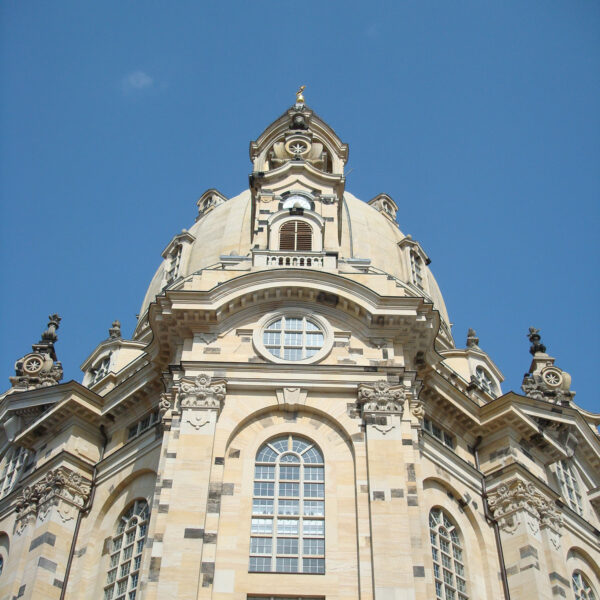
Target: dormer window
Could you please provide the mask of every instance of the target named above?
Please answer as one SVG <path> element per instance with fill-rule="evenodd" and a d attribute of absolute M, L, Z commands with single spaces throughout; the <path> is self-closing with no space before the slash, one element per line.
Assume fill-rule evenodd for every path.
<path fill-rule="evenodd" d="M 494 398 L 497 396 L 496 385 L 490 374 L 482 367 L 478 366 L 475 372 L 475 377 L 480 388 Z"/>
<path fill-rule="evenodd" d="M 279 250 L 286 251 L 295 251 L 308 252 L 312 251 L 312 229 L 310 225 L 303 221 L 296 220 L 292 221 L 288 221 L 282 225 L 279 231 Z"/>
<path fill-rule="evenodd" d="M 174 281 L 178 276 L 180 267 L 182 251 L 182 245 L 178 243 L 169 254 L 167 258 L 166 277 L 166 285 L 168 285 Z"/>
<path fill-rule="evenodd" d="M 111 356 L 110 355 L 104 357 L 98 365 L 98 366 L 91 370 L 92 378 L 90 385 L 94 385 L 106 376 L 109 372 Z"/>
<path fill-rule="evenodd" d="M 422 260 L 420 256 L 415 252 L 411 250 L 410 255 L 412 278 L 413 284 L 423 290 L 423 273 Z"/>

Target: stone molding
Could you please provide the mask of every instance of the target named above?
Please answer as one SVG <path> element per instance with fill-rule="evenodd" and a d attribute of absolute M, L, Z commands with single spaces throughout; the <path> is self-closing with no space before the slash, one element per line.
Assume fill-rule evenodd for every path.
<path fill-rule="evenodd" d="M 16 500 L 15 506 L 17 514 L 15 528 L 16 534 L 21 534 L 30 522 L 35 522 L 36 519 L 45 520 L 53 506 L 57 511 L 63 522 L 73 519 L 78 510 L 82 510 L 88 500 L 91 488 L 90 482 L 77 473 L 66 467 L 60 467 L 47 472 L 39 481 L 22 489 Z"/>
<path fill-rule="evenodd" d="M 548 528 L 558 535 L 562 526 L 562 517 L 553 500 L 545 495 L 532 483 L 519 478 L 516 478 L 500 484 L 488 494 L 488 504 L 494 518 L 502 530 L 508 533 L 513 533 L 522 521 L 521 514 L 525 513 L 529 518 L 528 523 L 534 534 L 540 528 Z"/>

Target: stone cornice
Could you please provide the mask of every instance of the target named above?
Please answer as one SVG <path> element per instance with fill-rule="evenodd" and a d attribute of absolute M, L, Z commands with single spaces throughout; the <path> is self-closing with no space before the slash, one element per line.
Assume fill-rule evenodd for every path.
<path fill-rule="evenodd" d="M 151 304 L 149 311 L 149 319 L 154 336 L 146 350 L 155 363 L 165 369 L 172 355 L 173 348 L 180 338 L 192 332 L 213 331 L 220 323 L 242 311 L 258 311 L 274 304 L 298 302 L 323 305 L 323 310 L 334 309 L 338 314 L 345 313 L 356 322 L 356 326 L 371 330 L 372 335 L 385 331 L 386 337 L 403 339 L 409 336 L 413 347 L 409 348 L 410 352 L 434 353 L 434 343 L 439 328 L 440 316 L 431 303 L 419 297 L 384 295 L 377 293 L 351 277 L 317 270 L 271 269 L 242 274 L 205 290 L 190 289 L 168 290 Z M 211 282 L 218 283 L 212 276 Z"/>
<path fill-rule="evenodd" d="M 585 416 L 581 414 L 577 408 L 571 406 L 563 407 L 558 407 L 543 400 L 537 400 L 510 392 L 481 407 L 481 426 L 483 431 L 496 430 L 500 427 L 518 427 L 526 439 L 535 438 L 535 443 L 539 446 L 544 446 L 552 460 L 568 457 L 570 450 L 563 444 L 557 436 L 552 434 L 552 425 L 567 427 L 577 440 L 577 448 L 586 458 L 593 468 L 600 469 L 600 438 L 592 429 Z"/>
<path fill-rule="evenodd" d="M 77 391 L 62 400 L 40 415 L 38 419 L 30 425 L 15 437 L 15 442 L 26 447 L 31 448 L 36 441 L 42 436 L 47 434 L 51 435 L 50 431 L 56 431 L 59 426 L 71 419 L 81 419 L 97 427 L 106 422 L 105 418 L 102 415 L 101 407 L 96 403 L 92 403 L 89 397 L 80 395 Z"/>

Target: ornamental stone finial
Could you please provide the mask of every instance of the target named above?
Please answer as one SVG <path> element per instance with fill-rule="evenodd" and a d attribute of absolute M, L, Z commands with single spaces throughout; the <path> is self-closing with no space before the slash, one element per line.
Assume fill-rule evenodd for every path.
<path fill-rule="evenodd" d="M 556 359 L 546 354 L 546 346 L 542 344 L 538 329 L 530 327 L 528 337 L 531 343 L 530 353 L 534 356 L 529 371 L 525 374 L 521 388 L 526 396 L 538 400 L 543 400 L 558 404 L 568 405 L 576 393 L 570 389 L 571 381 L 571 375 L 554 365 Z"/>
<path fill-rule="evenodd" d="M 541 337 L 539 334 L 539 329 L 533 328 L 535 327 L 530 327 L 527 336 L 532 345 L 529 350 L 530 354 L 534 355 L 539 352 L 544 354 L 546 351 L 546 346 L 541 343 Z"/>
<path fill-rule="evenodd" d="M 15 376 L 8 377 L 14 391 L 22 391 L 55 385 L 62 379 L 63 373 L 62 365 L 57 359 L 54 347 L 54 343 L 58 340 L 57 332 L 61 319 L 58 314 L 51 314 L 47 328 L 42 334 L 40 341 L 32 346 L 32 352 L 19 359 L 15 363 Z"/>
<path fill-rule="evenodd" d="M 114 322 L 113 320 L 112 326 L 109 330 L 109 339 L 118 339 L 122 338 L 121 329 L 121 324 L 119 320 L 115 320 Z"/>
<path fill-rule="evenodd" d="M 466 346 L 470 348 L 477 347 L 479 343 L 479 339 L 476 334 L 475 330 L 469 327 L 467 335 Z"/>
<path fill-rule="evenodd" d="M 57 314 L 53 314 L 48 316 L 49 322 L 47 328 L 42 334 L 39 344 L 50 343 L 56 342 L 58 338 L 56 332 L 59 327 L 60 322 L 62 318 Z"/>
<path fill-rule="evenodd" d="M 296 93 L 296 104 L 302 104 L 306 103 L 304 98 L 303 93 L 306 87 L 305 85 L 301 85 Z"/>

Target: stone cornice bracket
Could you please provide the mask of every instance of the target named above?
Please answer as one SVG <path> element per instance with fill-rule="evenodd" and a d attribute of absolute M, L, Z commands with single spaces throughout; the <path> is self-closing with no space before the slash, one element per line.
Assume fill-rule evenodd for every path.
<path fill-rule="evenodd" d="M 177 400 L 176 405 L 178 410 L 188 409 L 205 410 L 215 410 L 219 414 L 224 404 L 226 393 L 226 379 L 212 379 L 210 375 L 204 373 L 197 376 L 192 380 L 182 379 L 177 386 Z"/>
<path fill-rule="evenodd" d="M 65 467 L 60 467 L 47 472 L 39 481 L 29 486 L 24 487 L 16 500 L 15 507 L 17 514 L 15 526 L 15 533 L 21 534 L 29 522 L 34 522 L 37 518 L 44 520 L 52 508 L 56 506 L 59 515 L 63 521 L 71 520 L 78 510 L 82 510 L 88 500 L 91 488 L 91 483 L 75 472 Z"/>
<path fill-rule="evenodd" d="M 532 483 L 519 478 L 515 478 L 500 485 L 488 494 L 488 504 L 494 518 L 502 530 L 508 533 L 513 533 L 518 527 L 524 514 L 529 517 L 529 526 L 534 533 L 540 528 L 548 528 L 556 535 L 560 535 L 562 524 L 562 517 L 554 502 L 546 496 Z"/>
<path fill-rule="evenodd" d="M 386 380 L 380 380 L 372 384 L 360 384 L 358 387 L 358 402 L 362 416 L 365 421 L 370 417 L 378 417 L 392 415 L 397 415 L 402 417 L 404 409 L 404 403 L 409 394 L 409 390 L 403 385 L 392 385 Z"/>
<path fill-rule="evenodd" d="M 159 414 L 159 418 L 165 431 L 170 430 L 173 416 L 173 411 L 176 399 L 177 398 L 175 390 L 171 389 L 170 391 L 161 393 L 158 408 Z"/>

